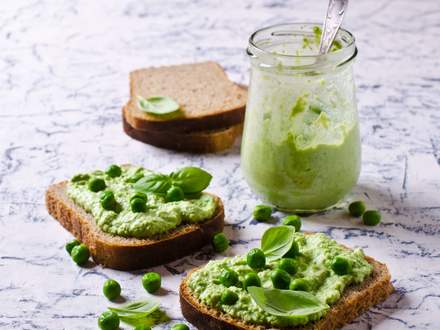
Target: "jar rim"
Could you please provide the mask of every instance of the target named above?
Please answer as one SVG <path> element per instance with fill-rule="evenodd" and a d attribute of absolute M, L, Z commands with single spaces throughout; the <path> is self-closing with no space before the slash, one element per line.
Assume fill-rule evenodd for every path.
<path fill-rule="evenodd" d="M 296 22 L 294 23 L 283 23 L 267 26 L 259 29 L 252 33 L 249 39 L 249 45 L 247 49 L 247 54 L 252 57 L 258 57 L 259 54 L 265 57 L 277 58 L 289 61 L 302 60 L 314 61 L 317 63 L 332 62 L 336 64 L 336 66 L 340 66 L 354 59 L 357 54 L 357 49 L 355 43 L 355 38 L 351 32 L 343 28 L 339 29 L 337 34 L 344 42 L 341 48 L 330 52 L 326 54 L 309 54 L 305 55 L 297 54 L 288 54 L 272 52 L 258 43 L 262 41 L 257 39 L 257 37 L 269 32 L 268 40 L 272 37 L 281 36 L 295 33 L 301 35 L 301 33 L 306 35 L 307 31 L 303 28 L 309 28 L 311 32 L 314 26 L 322 27 L 320 23 L 306 22 Z M 309 67 L 314 65 L 312 63 L 307 65 L 299 65 L 302 67 Z M 295 65 L 290 66 L 295 67 Z"/>

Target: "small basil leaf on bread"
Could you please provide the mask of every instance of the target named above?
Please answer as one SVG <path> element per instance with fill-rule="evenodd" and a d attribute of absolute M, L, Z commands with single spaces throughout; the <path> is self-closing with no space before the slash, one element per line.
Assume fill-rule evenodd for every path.
<path fill-rule="evenodd" d="M 167 96 L 154 96 L 147 98 L 142 97 L 138 95 L 139 107 L 141 110 L 151 114 L 158 115 L 164 115 L 176 112 L 180 109 L 179 105 L 176 101 L 171 98 Z"/>

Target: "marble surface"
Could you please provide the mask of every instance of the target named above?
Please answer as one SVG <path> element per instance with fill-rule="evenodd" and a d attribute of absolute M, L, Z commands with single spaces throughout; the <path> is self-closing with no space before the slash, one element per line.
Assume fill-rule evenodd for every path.
<path fill-rule="evenodd" d="M 133 163 L 166 171 L 185 165 L 203 166 L 215 175 L 210 190 L 223 197 L 226 205 L 226 232 L 234 244 L 226 255 L 238 254 L 256 245 L 262 232 L 268 225 L 251 222 L 250 212 L 258 200 L 244 182 L 240 171 L 239 144 L 227 152 L 215 155 L 197 155 L 179 154 L 151 147 L 129 139 L 121 130 L 120 110 L 128 95 L 128 72 L 136 68 L 153 65 L 209 60 L 219 61 L 236 82 L 246 83 L 248 78 L 248 62 L 244 52 L 249 34 L 259 27 L 285 21 L 320 21 L 324 14 L 326 1 L 282 1 L 278 0 L 212 1 L 188 0 L 175 1 L 43 0 L 2 1 L 0 11 L 0 329 L 96 329 L 96 317 L 109 305 L 101 293 L 101 285 L 106 278 L 115 278 L 122 284 L 124 296 L 131 300 L 148 296 L 139 283 L 142 272 L 119 272 L 97 266 L 81 268 L 74 265 L 64 250 L 64 243 L 72 237 L 47 214 L 44 204 L 44 191 L 49 184 L 66 178 L 79 171 L 105 167 L 110 163 Z M 383 220 L 380 226 L 368 228 L 347 217 L 342 209 L 308 217 L 303 229 L 323 231 L 345 244 L 364 248 L 366 253 L 388 264 L 396 290 L 386 302 L 372 309 L 343 329 L 347 330 L 388 329 L 440 329 L 440 3 L 436 0 L 415 1 L 411 0 L 367 0 L 351 2 L 345 25 L 355 34 L 360 52 L 355 67 L 363 146 L 363 166 L 360 181 L 349 198 L 364 198 L 369 205 L 382 210 Z M 189 269 L 214 257 L 207 248 L 194 255 L 155 269 L 163 275 L 164 289 L 157 298 L 174 320 L 181 320 L 176 291 L 181 277 Z"/>

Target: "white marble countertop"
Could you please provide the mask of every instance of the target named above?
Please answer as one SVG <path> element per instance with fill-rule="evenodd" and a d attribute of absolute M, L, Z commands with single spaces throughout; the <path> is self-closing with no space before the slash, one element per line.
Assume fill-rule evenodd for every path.
<path fill-rule="evenodd" d="M 214 174 L 211 190 L 223 198 L 226 205 L 226 233 L 234 241 L 228 255 L 242 252 L 255 245 L 266 225 L 251 222 L 250 213 L 257 200 L 243 180 L 239 167 L 239 145 L 222 154 L 197 156 L 170 152 L 135 142 L 121 132 L 120 108 L 128 96 L 128 72 L 133 69 L 153 65 L 209 60 L 220 61 L 234 80 L 246 84 L 248 77 L 248 62 L 244 52 L 249 34 L 259 27 L 285 21 L 320 21 L 324 14 L 326 1 L 283 1 L 279 0 L 211 1 L 189 0 L 174 1 L 44 0 L 2 1 L 0 12 L 0 329 L 97 329 L 96 318 L 109 305 L 100 292 L 104 279 L 111 277 L 122 283 L 124 296 L 131 300 L 147 297 L 140 283 L 140 272 L 120 272 L 100 267 L 80 268 L 74 265 L 64 250 L 64 245 L 71 237 L 44 209 L 44 191 L 49 184 L 66 178 L 79 171 L 105 167 L 110 163 L 133 163 L 164 171 L 191 164 L 202 166 Z M 382 211 L 383 220 L 380 226 L 367 228 L 346 216 L 342 209 L 308 217 L 304 222 L 304 229 L 323 231 L 345 244 L 364 248 L 366 253 L 388 264 L 397 290 L 385 303 L 370 310 L 344 329 L 349 330 L 384 329 L 440 329 L 440 6 L 438 0 L 367 1 L 352 1 L 346 17 L 346 26 L 356 35 L 359 51 L 355 69 L 357 83 L 363 147 L 363 167 L 360 181 L 352 194 Z M 175 321 L 181 318 L 176 290 L 182 274 L 195 265 L 199 265 L 212 256 L 207 248 L 197 254 L 155 269 L 163 275 L 166 294 L 157 298 Z"/>

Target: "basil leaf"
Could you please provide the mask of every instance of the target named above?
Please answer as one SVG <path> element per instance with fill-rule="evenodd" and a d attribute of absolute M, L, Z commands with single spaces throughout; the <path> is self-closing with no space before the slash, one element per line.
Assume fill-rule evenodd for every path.
<path fill-rule="evenodd" d="M 196 167 L 185 167 L 176 172 L 170 174 L 172 184 L 178 186 L 183 190 L 185 194 L 192 194 L 201 192 L 209 186 L 212 176 L 207 172 L 200 168 Z"/>
<path fill-rule="evenodd" d="M 171 186 L 171 181 L 168 175 L 161 174 L 157 173 L 153 173 L 145 176 L 136 182 L 133 186 L 136 191 L 145 192 L 161 193 L 165 193 Z"/>
<path fill-rule="evenodd" d="M 148 113 L 159 115 L 169 114 L 175 112 L 179 110 L 179 104 L 171 98 L 166 96 L 156 96 L 145 98 L 138 96 L 139 104 L 140 109 Z"/>
<path fill-rule="evenodd" d="M 262 238 L 261 243 L 261 250 L 265 253 L 267 261 L 272 261 L 280 258 L 288 252 L 292 245 L 294 238 L 294 227 L 290 226 L 275 226 L 277 227 L 272 227 L 265 231 Z"/>
<path fill-rule="evenodd" d="M 128 324 L 133 326 L 142 325 L 152 326 L 156 324 L 167 322 L 169 319 L 165 313 L 159 309 L 159 304 L 154 302 L 144 301 L 137 301 L 129 304 L 125 304 L 119 307 L 108 307 L 108 309 L 116 313 L 119 317 L 121 321 Z"/>
<path fill-rule="evenodd" d="M 247 290 L 256 304 L 267 313 L 278 316 L 291 317 L 300 317 L 323 312 L 329 309 L 328 305 L 322 302 L 311 293 L 303 291 L 284 290 L 276 289 L 269 289 L 258 287 L 248 287 Z"/>

